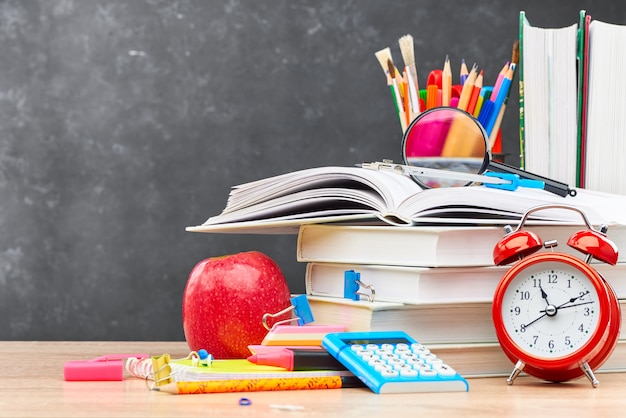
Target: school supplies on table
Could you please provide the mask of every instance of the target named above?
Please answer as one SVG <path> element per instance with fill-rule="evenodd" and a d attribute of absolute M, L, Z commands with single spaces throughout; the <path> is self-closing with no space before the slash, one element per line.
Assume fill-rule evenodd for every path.
<path fill-rule="evenodd" d="M 286 370 L 296 371 L 313 370 L 346 370 L 345 366 L 340 363 L 325 350 L 313 350 L 298 348 L 282 348 L 271 351 L 252 355 L 247 360 L 255 364 L 266 365 L 283 368 Z"/>
<path fill-rule="evenodd" d="M 469 390 L 468 382 L 449 365 L 423 345 L 403 331 L 388 331 L 384 332 L 353 332 L 328 334 L 321 343 L 325 349 L 358 377 L 376 394 L 390 393 L 443 392 L 465 391 Z"/>

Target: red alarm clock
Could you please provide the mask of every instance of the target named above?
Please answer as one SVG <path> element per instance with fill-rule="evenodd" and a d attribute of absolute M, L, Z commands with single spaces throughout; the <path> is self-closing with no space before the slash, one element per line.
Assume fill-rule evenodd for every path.
<path fill-rule="evenodd" d="M 612 352 L 618 340 L 621 322 L 620 309 L 616 295 L 609 284 L 589 263 L 592 258 L 614 265 L 618 259 L 618 249 L 606 235 L 606 225 L 597 230 L 592 227 L 584 213 L 576 207 L 565 205 L 545 205 L 529 209 L 522 218 L 518 227 L 514 230 L 509 226 L 505 227 L 506 234 L 493 250 L 495 265 L 504 265 L 517 261 L 501 279 L 494 294 L 492 312 L 497 337 L 504 352 L 515 366 L 507 381 L 511 385 L 522 370 L 530 375 L 549 381 L 560 382 L 587 376 L 595 388 L 599 383 L 593 372 L 605 362 Z M 588 228 L 573 234 L 566 244 L 586 255 L 584 260 L 569 254 L 555 251 L 536 253 L 543 247 L 553 249 L 557 244 L 556 240 L 543 242 L 534 232 L 522 229 L 530 214 L 543 209 L 566 209 L 579 212 Z"/>

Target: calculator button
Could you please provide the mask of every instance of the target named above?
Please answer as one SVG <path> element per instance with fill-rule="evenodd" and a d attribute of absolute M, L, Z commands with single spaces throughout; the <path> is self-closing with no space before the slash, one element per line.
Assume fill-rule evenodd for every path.
<path fill-rule="evenodd" d="M 368 361 L 368 365 L 374 367 L 378 365 L 386 365 L 386 361 L 385 363 L 382 359 L 372 359 Z"/>
<path fill-rule="evenodd" d="M 393 351 L 394 347 L 392 344 L 385 343 L 381 345 L 380 349 L 382 350 L 386 350 Z"/>
<path fill-rule="evenodd" d="M 455 376 L 456 375 L 456 371 L 447 365 L 445 364 L 440 364 L 442 365 L 434 366 L 434 369 L 438 372 L 440 376 L 447 377 Z"/>
<path fill-rule="evenodd" d="M 351 345 L 350 348 L 351 350 L 358 353 L 364 351 L 365 349 L 362 345 L 358 344 L 353 344 L 355 345 Z"/>
<path fill-rule="evenodd" d="M 438 373 L 436 370 L 430 369 L 420 369 L 419 372 L 420 377 L 435 377 L 439 374 Z"/>
<path fill-rule="evenodd" d="M 374 366 L 374 370 L 375 370 L 382 373 L 384 371 L 392 371 L 393 369 L 392 367 L 386 364 L 378 364 Z"/>
<path fill-rule="evenodd" d="M 396 351 L 399 352 L 404 352 L 409 351 L 409 345 L 404 343 L 398 343 L 396 346 Z"/>
<path fill-rule="evenodd" d="M 393 365 L 401 365 L 406 364 L 404 361 L 398 358 L 394 357 L 387 360 L 388 364 Z"/>
<path fill-rule="evenodd" d="M 418 376 L 418 371 L 413 369 L 403 369 L 398 372 L 400 372 L 400 376 L 405 377 L 411 377 L 413 378 Z"/>
<path fill-rule="evenodd" d="M 399 376 L 399 372 L 394 370 L 385 370 L 380 372 L 383 377 L 390 378 L 398 377 Z"/>
<path fill-rule="evenodd" d="M 423 345 L 418 343 L 415 343 L 411 345 L 411 347 L 412 351 L 425 354 L 430 353 L 430 350 Z"/>

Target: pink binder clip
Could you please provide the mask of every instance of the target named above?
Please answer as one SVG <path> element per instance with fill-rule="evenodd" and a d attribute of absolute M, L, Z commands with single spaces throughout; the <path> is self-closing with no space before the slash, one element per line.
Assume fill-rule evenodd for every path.
<path fill-rule="evenodd" d="M 109 354 L 89 360 L 85 360 L 69 361 L 64 364 L 64 379 L 67 381 L 119 381 L 123 380 L 124 372 L 124 360 L 130 358 L 136 358 L 141 359 L 150 357 L 148 354 Z"/>

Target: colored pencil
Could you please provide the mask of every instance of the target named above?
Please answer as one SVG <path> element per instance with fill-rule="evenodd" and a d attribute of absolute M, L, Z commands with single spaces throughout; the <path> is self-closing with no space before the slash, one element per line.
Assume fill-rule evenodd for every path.
<path fill-rule="evenodd" d="M 442 76 L 442 106 L 449 106 L 450 104 L 452 84 L 452 75 L 450 63 L 449 56 L 446 56 L 443 69 Z"/>
<path fill-rule="evenodd" d="M 298 377 L 272 378 L 221 380 L 198 382 L 174 382 L 156 387 L 152 390 L 174 394 L 197 394 L 272 391 L 300 390 L 321 389 L 337 389 L 355 387 L 363 387 L 364 385 L 356 376 L 329 376 L 327 377 L 312 377 L 308 378 Z"/>
<path fill-rule="evenodd" d="M 473 90 L 474 84 L 476 80 L 477 74 L 477 66 L 478 65 L 474 64 L 471 69 L 462 89 L 461 95 L 459 98 L 458 109 L 466 110 L 471 95 Z"/>

